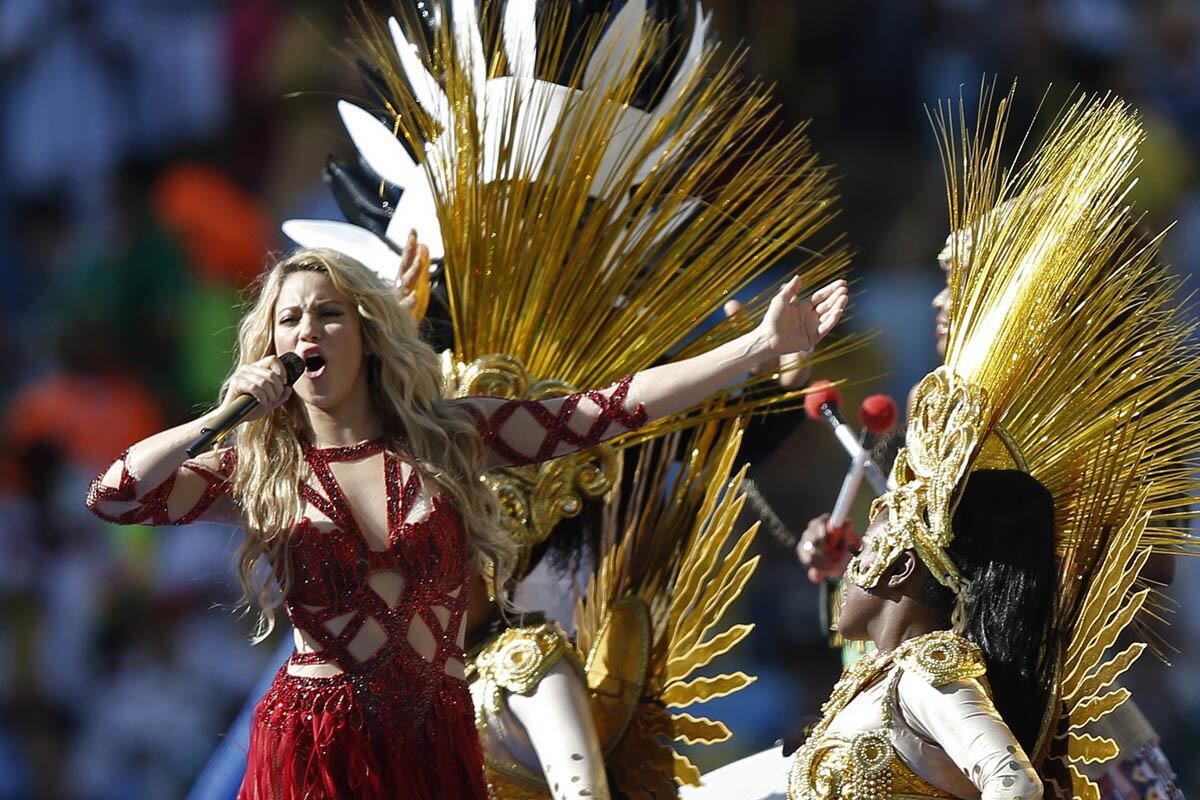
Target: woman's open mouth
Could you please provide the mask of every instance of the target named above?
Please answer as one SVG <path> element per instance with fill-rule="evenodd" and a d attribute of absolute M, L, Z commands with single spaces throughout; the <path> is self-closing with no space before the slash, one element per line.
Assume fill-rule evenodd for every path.
<path fill-rule="evenodd" d="M 323 356 L 314 353 L 304 358 L 306 378 L 314 379 L 319 377 L 323 374 L 326 362 Z"/>

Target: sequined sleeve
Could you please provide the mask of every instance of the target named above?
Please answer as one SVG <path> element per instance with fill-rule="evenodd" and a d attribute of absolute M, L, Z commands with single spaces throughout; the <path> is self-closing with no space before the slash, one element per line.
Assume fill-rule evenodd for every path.
<path fill-rule="evenodd" d="M 1043 794 L 1042 784 L 1029 759 L 999 714 L 987 693 L 977 679 L 968 677 L 936 686 L 914 673 L 905 673 L 899 684 L 899 708 L 903 722 L 922 738 L 936 743 L 980 792 L 981 800 L 1039 800 Z"/>
<path fill-rule="evenodd" d="M 227 447 L 212 461 L 199 459 L 186 461 L 164 481 L 149 489 L 144 488 L 130 471 L 127 462 L 127 452 L 121 454 L 111 467 L 93 480 L 87 493 L 86 506 L 100 518 L 117 524 L 180 525 L 190 524 L 203 516 L 226 490 L 236 462 L 236 450 Z M 199 491 L 196 500 L 185 510 L 172 517 L 169 508 L 170 499 L 180 483 L 196 484 Z M 119 478 L 116 486 L 106 484 L 104 478 L 119 466 Z"/>
<path fill-rule="evenodd" d="M 609 438 L 642 427 L 649 419 L 643 404 L 638 403 L 631 409 L 627 408 L 629 390 L 633 377 L 629 376 L 603 390 L 591 390 L 545 400 L 510 400 L 482 397 L 467 398 L 461 402 L 471 415 L 489 451 L 491 466 L 521 466 L 537 463 L 596 445 Z"/>

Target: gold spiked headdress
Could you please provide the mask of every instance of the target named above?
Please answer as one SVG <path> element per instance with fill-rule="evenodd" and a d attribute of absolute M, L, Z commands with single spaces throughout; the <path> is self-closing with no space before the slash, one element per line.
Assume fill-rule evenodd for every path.
<path fill-rule="evenodd" d="M 952 221 L 950 286 L 953 305 L 946 364 L 918 384 L 905 444 L 895 468 L 896 489 L 876 502 L 890 517 L 874 544 L 875 559 L 868 569 L 860 559 L 851 566 L 850 578 L 870 587 L 899 552 L 914 547 L 940 582 L 957 589 L 958 573 L 946 555 L 955 493 L 972 468 L 1006 466 L 1026 470 L 1050 489 L 1061 506 L 1083 470 L 1080 461 L 1135 417 L 1149 439 L 1171 445 L 1157 448 L 1151 468 L 1161 494 L 1158 505 L 1172 503 L 1181 511 L 1181 490 L 1191 486 L 1186 467 L 1190 454 L 1174 450 L 1184 436 L 1195 437 L 1188 414 L 1135 415 L 1150 398 L 1170 396 L 1180 371 L 1195 367 L 1185 327 L 1174 314 L 1177 283 L 1157 262 L 1155 242 L 1139 241 L 1125 199 L 1142 131 L 1133 112 L 1119 101 L 1078 99 L 1064 110 L 1033 157 L 1020 170 L 1001 172 L 999 154 L 1009 95 L 973 138 L 964 130 L 958 143 L 941 114 Z M 1179 536 L 1163 528 L 1158 535 L 1164 544 Z M 1060 523 L 1072 520 L 1069 505 L 1060 509 Z"/>
<path fill-rule="evenodd" d="M 773 292 L 763 291 L 738 319 L 726 320 L 696 342 L 687 339 L 695 326 L 785 258 L 806 252 L 798 269 L 806 286 L 821 284 L 847 265 L 847 250 L 835 241 L 823 253 L 810 250 L 814 237 L 834 216 L 833 182 L 799 129 L 763 139 L 775 119 L 775 104 L 765 90 L 737 79 L 739 56 L 722 63 L 707 39 L 709 18 L 697 5 L 691 35 L 673 58 L 662 25 L 652 23 L 644 0 L 630 0 L 609 20 L 598 20 L 574 42 L 568 40 L 567 3 L 519 0 L 483 5 L 482 22 L 474 0 L 441 0 L 423 8 L 438 23 L 430 41 L 402 20 L 363 20 L 361 42 L 367 59 L 378 66 L 393 100 L 374 112 L 343 101 L 338 109 L 362 159 L 385 183 L 404 189 L 384 236 L 344 222 L 289 220 L 283 230 L 299 244 L 337 249 L 391 277 L 399 264 L 397 249 L 411 227 L 443 262 L 455 345 L 444 361 L 448 394 L 485 393 L 512 398 L 544 397 L 608 383 L 663 359 L 706 350 L 745 331 Z M 504 523 L 526 551 L 612 484 L 613 446 L 604 446 L 547 464 L 488 475 L 503 501 Z M 798 394 L 769 391 L 765 376 L 716 413 L 727 415 L 798 402 Z M 642 441 L 684 423 L 677 417 L 635 434 Z M 664 59 L 673 66 L 659 86 L 649 78 Z M 824 359 L 853 344 L 845 339 L 817 353 Z M 652 102 L 635 108 L 634 97 L 649 84 Z"/>
<path fill-rule="evenodd" d="M 1190 518 L 1200 447 L 1200 361 L 1176 295 L 1180 284 L 1157 259 L 1158 239 L 1140 237 L 1126 200 L 1142 132 L 1136 114 L 1117 98 L 1077 98 L 1062 111 L 1035 152 L 1020 169 L 1003 169 L 1000 154 L 1011 92 L 992 115 L 990 93 L 984 91 L 976 133 L 940 108 L 934 119 L 941 132 L 951 218 L 951 318 L 946 363 L 918 384 L 904 450 L 896 461 L 893 489 L 871 511 L 888 511 L 886 523 L 869 539 L 875 561 L 853 560 L 849 579 L 869 588 L 904 549 L 914 548 L 939 581 L 961 593 L 961 579 L 947 553 L 955 499 L 973 468 L 1021 468 L 1047 487 L 1054 499 L 1059 560 L 1058 628 L 1066 648 L 1057 661 L 1055 702 L 1048 711 L 1037 759 L 1057 796 L 1098 797 L 1095 787 L 1075 766 L 1105 760 L 1117 752 L 1112 742 L 1081 734 L 1078 728 L 1121 704 L 1128 692 L 1103 692 L 1142 651 L 1138 644 L 1102 664 L 1106 650 L 1146 601 L 1146 592 L 1128 593 L 1149 549 L 1186 553 L 1195 543 L 1175 522 Z"/>
<path fill-rule="evenodd" d="M 959 572 L 946 552 L 953 536 L 951 521 L 953 496 L 979 445 L 986 412 L 986 401 L 982 389 L 958 379 L 951 369 L 943 367 L 925 377 L 918 386 L 906 437 L 906 446 L 898 453 L 892 470 L 896 487 L 873 501 L 870 511 L 872 517 L 883 512 L 887 514 L 884 531 L 871 537 L 874 560 L 868 564 L 861 556 L 853 558 L 847 568 L 847 576 L 858 585 L 872 587 L 903 551 L 914 548 L 936 578 L 957 592 L 961 586 Z"/>

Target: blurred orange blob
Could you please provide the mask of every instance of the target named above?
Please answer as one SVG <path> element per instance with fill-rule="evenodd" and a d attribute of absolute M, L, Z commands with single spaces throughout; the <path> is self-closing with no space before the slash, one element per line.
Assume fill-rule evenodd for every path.
<path fill-rule="evenodd" d="M 257 200 L 216 169 L 198 164 L 183 164 L 167 169 L 154 188 L 152 200 L 157 216 L 180 240 L 197 272 L 197 277 L 210 282 L 242 288 L 249 284 L 264 267 L 266 252 L 272 243 L 271 226 L 267 214 Z"/>
<path fill-rule="evenodd" d="M 87 472 L 98 471 L 111 461 L 113 456 L 138 441 L 163 429 L 166 424 L 162 410 L 151 394 L 133 379 L 113 374 L 90 376 L 60 374 L 45 377 L 26 386 L 13 397 L 4 420 L 4 430 L 10 445 L 18 452 L 34 444 L 43 443 L 53 445 L 68 462 Z"/>

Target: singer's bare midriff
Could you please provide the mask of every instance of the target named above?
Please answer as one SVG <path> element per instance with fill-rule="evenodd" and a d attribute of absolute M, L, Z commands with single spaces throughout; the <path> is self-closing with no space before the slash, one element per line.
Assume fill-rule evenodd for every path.
<path fill-rule="evenodd" d="M 367 620 L 347 648 L 353 657 L 364 663 L 376 654 L 387 642 L 386 636 L 376 620 Z M 431 659 L 436 646 L 432 632 L 415 616 L 409 632 L 408 642 L 413 649 L 424 658 Z M 320 678 L 331 677 L 341 674 L 343 670 L 335 664 L 288 664 L 287 673 L 298 676 Z M 308 634 L 299 629 L 293 629 L 293 638 L 297 653 L 313 653 L 319 651 L 319 647 Z M 464 664 L 455 659 L 449 659 L 445 666 L 445 672 L 453 677 L 465 680 Z M 352 616 L 352 612 L 327 623 L 331 632 L 338 634 Z M 460 625 L 456 639 L 460 647 L 464 646 L 466 622 Z M 371 586 L 379 592 L 377 578 L 387 578 L 385 574 L 381 572 L 371 575 Z M 438 617 L 449 616 L 448 609 L 434 607 L 433 611 Z"/>

